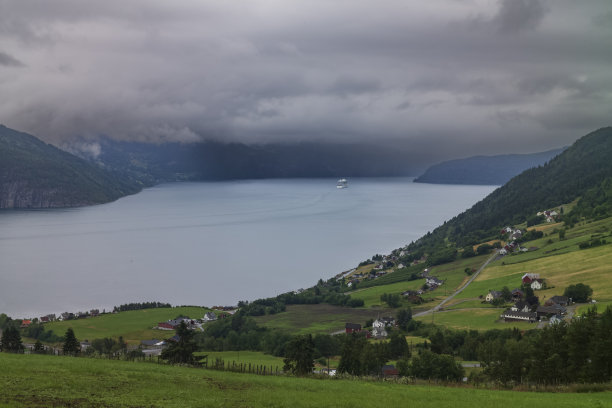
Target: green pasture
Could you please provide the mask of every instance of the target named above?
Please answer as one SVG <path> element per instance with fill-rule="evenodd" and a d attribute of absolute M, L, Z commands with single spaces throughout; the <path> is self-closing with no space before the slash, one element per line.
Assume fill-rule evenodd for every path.
<path fill-rule="evenodd" d="M 265 327 L 283 330 L 293 334 L 306 334 L 329 333 L 344 330 L 346 322 L 357 323 L 363 325 L 368 319 L 375 319 L 380 316 L 395 315 L 394 309 L 376 308 L 352 308 L 335 306 L 327 304 L 317 304 L 315 305 L 288 305 L 285 312 L 272 315 L 259 316 L 254 318 L 257 323 Z"/>
<path fill-rule="evenodd" d="M 266 366 L 279 367 L 281 370 L 283 366 L 283 358 L 261 352 L 251 351 L 223 351 L 221 352 L 213 351 L 196 352 L 195 355 L 201 358 L 208 355 L 208 361 L 210 365 L 217 358 L 223 359 L 226 362 L 234 362 L 237 364 L 250 364 L 254 366 Z"/>
<path fill-rule="evenodd" d="M 493 329 L 518 328 L 522 330 L 534 329 L 537 326 L 533 323 L 521 322 L 505 322 L 499 318 L 505 309 L 501 308 L 493 309 L 475 308 L 477 309 L 465 309 L 439 312 L 414 318 L 416 320 L 462 330 L 488 330 Z"/>
<path fill-rule="evenodd" d="M 393 294 L 397 294 L 401 295 L 401 293 L 407 290 L 417 290 L 423 285 L 424 281 L 423 279 L 401 282 L 380 286 L 375 286 L 363 289 L 357 289 L 356 291 L 348 293 L 352 298 L 364 300 L 364 307 L 380 306 L 382 307 L 386 305 L 384 302 L 381 302 L 380 297 L 383 293 Z"/>
<path fill-rule="evenodd" d="M 514 408 L 551 408 L 612 407 L 612 391 L 590 394 L 517 392 L 479 389 L 463 387 L 446 387 L 431 385 L 405 385 L 391 382 L 262 376 L 224 372 L 204 369 L 109 360 L 0 353 L 0 382 L 2 389 L 0 396 L 0 407 L 169 407 L 336 407 L 379 406 L 383 400 L 385 406 L 416 406 L 426 408 L 445 408 L 498 407 L 510 405 Z"/>
<path fill-rule="evenodd" d="M 546 281 L 549 289 L 535 292 L 541 300 L 556 295 L 561 295 L 566 287 L 571 284 L 582 283 L 589 285 L 594 290 L 593 297 L 599 301 L 612 301 L 612 244 L 592 248 L 579 250 L 556 256 L 541 258 L 522 263 L 490 266 L 484 270 L 478 278 L 466 291 L 474 295 L 476 288 L 489 288 L 502 289 L 504 282 L 511 289 L 519 285 L 521 276 L 528 272 L 539 273 Z"/>
<path fill-rule="evenodd" d="M 171 308 L 156 308 L 121 312 L 114 314 L 104 314 L 96 317 L 44 324 L 46 328 L 52 330 L 59 335 L 63 335 L 70 326 L 80 341 L 109 337 L 117 338 L 121 336 L 129 343 L 138 343 L 142 340 L 151 339 L 165 339 L 173 336 L 175 331 L 161 330 L 152 330 L 159 322 L 163 322 L 181 315 L 195 319 L 202 318 L 209 309 L 198 307 L 175 307 Z"/>

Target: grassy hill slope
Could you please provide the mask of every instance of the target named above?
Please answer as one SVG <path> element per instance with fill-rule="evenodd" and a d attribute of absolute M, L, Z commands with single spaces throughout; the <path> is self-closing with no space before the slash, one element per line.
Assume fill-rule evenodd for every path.
<path fill-rule="evenodd" d="M 129 343 L 138 343 L 142 340 L 151 339 L 163 339 L 171 337 L 175 334 L 174 331 L 153 330 L 157 323 L 166 321 L 182 315 L 195 319 L 201 318 L 209 309 L 198 307 L 174 307 L 172 308 L 157 308 L 120 312 L 116 314 L 106 314 L 91 318 L 48 323 L 44 326 L 48 330 L 52 330 L 60 336 L 64 334 L 68 328 L 72 328 L 79 340 L 90 340 L 108 337 L 117 338 L 121 336 Z"/>
<path fill-rule="evenodd" d="M 141 187 L 137 183 L 125 181 L 114 175 L 86 161 L 45 143 L 31 135 L 13 130 L 0 125 L 0 208 L 38 208 L 71 207 L 108 202 L 139 191 Z"/>
<path fill-rule="evenodd" d="M 505 406 L 511 399 L 513 408 L 553 408 L 600 407 L 612 405 L 612 392 L 602 392 L 597 394 L 516 392 L 401 384 L 349 380 L 317 379 L 249 375 L 173 366 L 94 359 L 0 353 L 0 382 L 3 386 L 0 395 L 0 407 L 30 407 L 53 406 L 94 407 L 228 407 L 348 407 L 380 405 L 381 398 L 387 406 L 417 406 L 425 408 L 457 408 L 479 406 L 488 407 Z"/>

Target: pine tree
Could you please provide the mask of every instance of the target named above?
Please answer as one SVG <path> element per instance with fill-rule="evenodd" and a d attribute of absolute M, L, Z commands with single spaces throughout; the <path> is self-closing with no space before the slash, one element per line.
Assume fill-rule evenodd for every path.
<path fill-rule="evenodd" d="M 80 351 L 80 344 L 77 339 L 72 328 L 68 328 L 66 332 L 64 337 L 63 352 L 66 355 L 71 355 L 76 356 Z"/>
<path fill-rule="evenodd" d="M 0 350 L 8 352 L 18 353 L 22 353 L 24 349 L 22 342 L 20 333 L 18 329 L 12 325 L 8 325 L 3 331 L 2 336 L 0 343 Z"/>
<path fill-rule="evenodd" d="M 187 326 L 183 320 L 175 331 L 178 338 L 176 342 L 171 343 L 171 345 L 162 352 L 161 357 L 166 360 L 172 363 L 178 363 L 196 365 L 198 364 L 193 354 L 197 350 L 197 346 L 194 340 L 194 334 Z"/>
<path fill-rule="evenodd" d="M 296 375 L 307 375 L 311 373 L 314 367 L 314 343 L 311 335 L 304 335 L 302 336 L 296 336 L 289 341 L 286 348 L 284 363 L 284 371 L 290 371 Z"/>

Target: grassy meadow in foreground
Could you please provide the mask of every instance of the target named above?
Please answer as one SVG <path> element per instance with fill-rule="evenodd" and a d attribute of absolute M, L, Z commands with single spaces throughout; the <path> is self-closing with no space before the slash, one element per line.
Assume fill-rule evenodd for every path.
<path fill-rule="evenodd" d="M 338 407 L 379 406 L 383 399 L 385 406 L 416 406 L 426 408 L 500 407 L 510 405 L 514 408 L 548 408 L 605 407 L 612 406 L 612 392 L 589 394 L 516 392 L 433 386 L 396 384 L 388 382 L 373 382 L 330 379 L 307 379 L 239 374 L 202 369 L 159 365 L 152 363 L 138 363 L 81 358 L 28 355 L 15 355 L 0 352 L 0 382 L 2 389 L 0 396 L 0 407 L 38 407 L 43 406 L 106 407 Z"/>

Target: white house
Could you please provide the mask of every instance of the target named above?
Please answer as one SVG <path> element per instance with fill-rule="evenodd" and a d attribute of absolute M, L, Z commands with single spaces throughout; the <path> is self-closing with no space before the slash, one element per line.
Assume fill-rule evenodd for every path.
<path fill-rule="evenodd" d="M 536 290 L 541 290 L 543 287 L 543 280 L 541 279 L 534 279 L 531 283 L 531 289 Z"/>
<path fill-rule="evenodd" d="M 372 336 L 376 338 L 382 338 L 387 337 L 388 334 L 386 330 L 385 331 L 386 323 L 382 320 L 378 319 L 373 322 L 372 327 L 373 327 L 372 332 Z"/>
<path fill-rule="evenodd" d="M 501 297 L 502 296 L 502 292 L 498 291 L 492 291 L 488 293 L 485 298 L 486 301 L 489 302 L 493 301 L 493 300 Z"/>
<path fill-rule="evenodd" d="M 213 312 L 207 312 L 202 319 L 204 323 L 209 322 L 217 320 L 217 317 L 215 313 Z"/>

